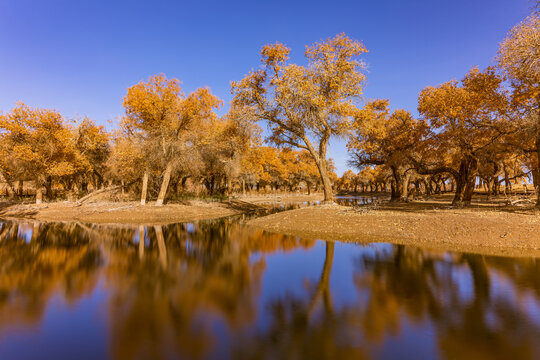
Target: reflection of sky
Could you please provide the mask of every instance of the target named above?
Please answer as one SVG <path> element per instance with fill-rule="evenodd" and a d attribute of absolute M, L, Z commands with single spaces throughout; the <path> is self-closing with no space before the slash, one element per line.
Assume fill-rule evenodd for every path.
<path fill-rule="evenodd" d="M 409 322 L 407 318 L 404 318 L 401 324 L 400 331 L 395 335 L 390 335 L 385 339 L 384 346 L 370 346 L 374 357 L 378 359 L 397 359 L 404 360 L 433 359 L 437 358 L 438 351 L 437 346 L 437 341 L 435 327 L 428 321 L 423 321 L 421 324 Z M 398 352 L 400 356 L 396 356 Z"/>
<path fill-rule="evenodd" d="M 540 302 L 531 289 L 526 287 L 522 284 L 517 283 L 508 277 L 504 273 L 494 270 L 490 270 L 490 277 L 492 282 L 491 293 L 492 299 L 496 299 L 504 301 L 509 304 L 516 304 L 526 315 L 528 321 L 533 325 L 540 326 Z M 536 289 L 537 294 L 540 290 L 540 289 Z"/>
<path fill-rule="evenodd" d="M 454 267 L 451 273 L 451 280 L 455 286 L 458 291 L 459 301 L 461 303 L 469 303 L 473 301 L 474 297 L 474 287 L 472 275 L 469 268 L 465 266 L 460 266 L 458 267 Z"/>
<path fill-rule="evenodd" d="M 144 226 L 144 241 L 145 247 L 149 245 L 148 230 L 148 226 Z M 140 240 L 139 236 L 139 232 L 138 229 L 133 231 L 133 243 L 135 244 L 139 244 Z"/>
<path fill-rule="evenodd" d="M 33 232 L 33 228 L 31 224 L 26 224 L 24 225 L 19 227 L 17 236 L 20 238 L 24 239 L 25 242 L 28 243 L 31 241 Z"/>
<path fill-rule="evenodd" d="M 0 359 L 24 360 L 29 359 L 105 359 L 108 355 L 108 334 L 107 323 L 102 310 L 107 296 L 99 291 L 95 291 L 73 304 L 68 304 L 62 296 L 57 294 L 50 299 L 43 317 L 39 325 L 23 331 L 15 329 L 8 330 L 0 340 Z"/>

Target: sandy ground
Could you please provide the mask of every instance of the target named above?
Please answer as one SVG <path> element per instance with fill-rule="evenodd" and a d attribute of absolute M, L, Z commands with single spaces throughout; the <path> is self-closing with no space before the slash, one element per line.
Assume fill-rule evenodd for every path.
<path fill-rule="evenodd" d="M 161 224 L 192 221 L 233 215 L 241 213 L 244 209 L 237 204 L 230 204 L 213 202 L 191 201 L 184 204 L 169 204 L 159 207 L 149 204 L 142 206 L 137 202 L 102 202 L 85 204 L 78 206 L 72 202 L 57 202 L 38 205 L 32 204 L 0 204 L 0 218 L 27 218 L 45 221 L 75 221 L 106 224 Z"/>
<path fill-rule="evenodd" d="M 0 219 L 18 219 L 22 218 L 46 221 L 74 221 L 105 224 L 161 224 L 192 221 L 236 215 L 246 211 L 268 209 L 277 205 L 312 203 L 322 200 L 322 194 L 305 195 L 294 193 L 287 194 L 261 194 L 241 196 L 231 201 L 221 202 L 212 202 L 192 200 L 181 204 L 172 203 L 159 207 L 154 206 L 152 202 L 142 207 L 138 202 L 98 200 L 78 205 L 74 202 L 53 202 L 36 205 L 32 203 L 21 203 L 5 201 L 0 203 Z"/>
<path fill-rule="evenodd" d="M 335 205 L 324 205 L 288 211 L 251 220 L 247 224 L 273 232 L 278 232 L 300 237 L 363 243 L 374 242 L 386 242 L 426 247 L 434 249 L 463 251 L 495 255 L 531 255 L 540 256 L 540 212 L 530 209 L 503 207 L 490 207 L 479 205 L 465 209 L 455 209 L 435 203 L 413 203 L 398 205 L 383 204 L 374 208 L 354 208 Z"/>

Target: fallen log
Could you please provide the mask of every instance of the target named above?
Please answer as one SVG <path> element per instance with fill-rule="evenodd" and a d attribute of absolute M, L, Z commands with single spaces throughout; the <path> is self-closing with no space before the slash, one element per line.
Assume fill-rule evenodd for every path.
<path fill-rule="evenodd" d="M 76 201 L 77 205 L 77 206 L 81 206 L 83 202 L 84 202 L 89 199 L 100 194 L 113 191 L 119 190 L 122 187 L 118 185 L 119 186 L 114 186 L 98 190 L 91 193 L 87 195 Z"/>

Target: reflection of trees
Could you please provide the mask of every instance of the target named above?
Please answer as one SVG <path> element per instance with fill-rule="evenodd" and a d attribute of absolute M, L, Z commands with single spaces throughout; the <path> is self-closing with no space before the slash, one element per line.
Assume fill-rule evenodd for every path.
<path fill-rule="evenodd" d="M 236 358 L 360 358 L 369 355 L 378 346 L 415 328 L 423 329 L 427 325 L 433 328 L 440 355 L 446 358 L 531 358 L 540 353 L 540 324 L 531 320 L 531 306 L 540 306 L 540 261 L 533 259 L 514 259 L 464 254 L 438 254 L 411 247 L 385 245 L 363 250 L 355 264 L 353 280 L 359 296 L 356 302 L 340 303 L 332 292 L 332 266 L 338 260 L 333 243 L 327 243 L 323 261 L 315 271 L 316 283 L 297 295 L 287 293 L 262 305 L 270 320 L 259 327 L 261 279 L 266 267 L 265 255 L 270 253 L 312 247 L 315 242 L 247 228 L 225 219 L 217 222 L 140 227 L 104 227 L 79 224 L 28 224 L 8 223 L 0 224 L 0 330 L 19 324 L 36 324 L 42 317 L 49 299 L 59 293 L 72 303 L 94 289 L 101 267 L 106 277 L 106 288 L 109 296 L 110 346 L 114 357 L 125 359 L 137 358 L 206 357 L 233 343 L 232 356 Z"/>
<path fill-rule="evenodd" d="M 268 328 L 258 333 L 248 341 L 243 338 L 238 339 L 233 351 L 234 357 L 250 359 L 301 358 L 315 359 L 326 358 L 361 359 L 365 357 L 364 350 L 358 346 L 358 326 L 353 309 L 345 308 L 335 311 L 331 300 L 330 277 L 334 254 L 334 243 L 327 242 L 323 267 L 315 288 L 305 298 L 289 295 L 272 301 L 269 305 L 269 309 L 272 320 Z M 318 303 L 322 305 L 320 311 L 316 312 Z"/>
<path fill-rule="evenodd" d="M 260 290 L 260 283 L 266 263 L 263 255 L 253 262 L 251 255 L 302 246 L 312 246 L 314 242 L 301 242 L 295 238 L 246 229 L 227 220 L 218 222 L 202 222 L 198 224 L 180 224 L 147 228 L 146 231 L 138 229 L 137 234 L 146 234 L 146 246 L 141 246 L 141 235 L 137 246 L 128 240 L 124 242 L 133 246 L 121 245 L 117 239 L 114 249 L 120 249 L 111 253 L 107 274 L 113 293 L 111 304 L 111 317 L 114 354 L 120 358 L 166 358 L 172 356 L 202 357 L 210 353 L 213 345 L 217 345 L 219 338 L 214 329 L 208 326 L 207 316 L 218 318 L 225 327 L 238 330 L 255 322 L 257 313 L 257 296 Z"/>
<path fill-rule="evenodd" d="M 454 285 L 449 278 L 449 273 L 439 274 L 436 270 L 434 260 L 424 256 L 422 249 L 410 248 L 399 246 L 392 247 L 392 251 L 379 252 L 373 256 L 364 255 L 359 265 L 361 270 L 355 276 L 355 282 L 359 289 L 368 289 L 369 297 L 367 301 L 365 314 L 363 314 L 362 319 L 366 337 L 375 340 L 380 340 L 387 334 L 395 334 L 400 332 L 400 320 L 403 311 L 409 319 L 419 322 L 429 317 L 438 318 L 441 312 L 441 304 L 438 297 L 439 290 L 451 294 L 454 290 Z"/>
<path fill-rule="evenodd" d="M 404 319 L 418 323 L 427 319 L 435 324 L 440 352 L 447 358 L 532 358 L 534 354 L 540 353 L 540 325 L 530 322 L 530 315 L 525 303 L 521 303 L 512 298 L 512 294 L 519 294 L 520 289 L 516 287 L 515 274 L 530 274 L 533 279 L 537 277 L 528 267 L 536 268 L 538 260 L 521 264 L 513 259 L 497 258 L 487 258 L 483 256 L 465 254 L 458 256 L 451 262 L 418 249 L 395 246 L 391 252 L 380 253 L 372 257 L 366 256 L 360 264 L 366 268 L 358 276 L 359 289 L 368 290 L 370 297 L 363 317 L 371 319 L 366 328 L 366 336 L 375 335 L 380 338 L 385 336 L 385 328 L 390 328 L 394 333 Z M 510 287 L 506 292 L 497 292 L 492 289 L 492 277 L 498 276 L 500 282 L 505 280 L 489 270 L 492 262 L 496 263 L 498 268 L 516 268 L 522 268 L 517 271 L 509 271 L 505 273 Z M 453 278 L 451 274 L 468 269 L 472 283 L 471 295 L 467 296 L 463 278 Z"/>
<path fill-rule="evenodd" d="M 34 324 L 39 321 L 50 298 L 56 292 L 61 292 L 68 302 L 72 302 L 91 291 L 95 286 L 97 278 L 95 272 L 99 265 L 100 257 L 97 247 L 90 243 L 88 236 L 84 236 L 80 228 L 74 225 L 66 227 L 56 224 L 40 224 L 36 222 L 32 225 L 13 223 L 1 223 L 0 235 L 0 329 L 19 324 Z"/>
<path fill-rule="evenodd" d="M 320 312 L 313 311 L 313 307 L 330 287 L 328 281 L 333 252 L 331 246 L 327 245 L 325 265 L 314 291 L 308 290 L 307 296 L 283 296 L 268 303 L 271 316 L 270 326 L 258 332 L 249 339 L 239 339 L 234 351 L 235 357 L 244 358 L 360 358 L 392 338 L 404 336 L 406 331 L 429 324 L 434 326 L 440 356 L 450 359 L 475 358 L 483 359 L 532 358 L 540 354 L 540 324 L 534 322 L 521 292 L 535 293 L 529 290 L 538 288 L 537 260 L 519 260 L 504 258 L 493 258 L 476 255 L 455 255 L 451 258 L 410 247 L 390 246 L 364 252 L 357 263 L 354 280 L 359 292 L 359 302 L 336 307 L 331 304 L 329 292 Z M 495 290 L 492 284 L 494 276 L 511 287 L 505 291 Z M 535 304 L 540 307 L 540 298 L 536 293 Z M 518 288 L 524 284 L 531 285 L 531 288 Z M 424 346 L 428 344 L 417 343 L 410 346 Z"/>
<path fill-rule="evenodd" d="M 110 300 L 111 346 L 114 355 L 120 358 L 185 356 L 202 358 L 220 340 L 214 329 L 209 327 L 207 317 L 218 318 L 225 327 L 237 330 L 254 323 L 257 313 L 257 296 L 263 271 L 266 265 L 264 255 L 278 250 L 288 251 L 298 247 L 312 247 L 315 242 L 244 228 L 229 220 L 214 222 L 131 228 L 121 227 L 104 227 L 79 224 L 21 224 L 13 222 L 0 224 L 0 327 L 23 323 L 37 323 L 43 315 L 48 299 L 59 291 L 69 301 L 74 301 L 95 287 L 98 267 L 104 267 L 111 296 Z"/>

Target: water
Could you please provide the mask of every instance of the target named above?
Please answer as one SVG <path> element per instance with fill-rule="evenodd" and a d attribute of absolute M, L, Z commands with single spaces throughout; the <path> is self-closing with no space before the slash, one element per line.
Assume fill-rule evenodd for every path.
<path fill-rule="evenodd" d="M 346 195 L 348 196 L 336 196 L 335 195 L 334 200 L 337 204 L 345 206 L 359 206 L 368 205 L 376 201 L 381 196 L 369 196 L 371 197 L 363 196 L 350 196 Z"/>
<path fill-rule="evenodd" d="M 270 359 L 296 358 L 467 359 L 540 359 L 540 259 L 494 257 L 457 253 L 434 252 L 412 247 L 383 244 L 360 245 L 309 240 L 265 232 L 242 225 L 237 217 L 220 220 L 152 227 L 110 227 L 79 224 L 5 222 L 0 225 L 0 359 L 151 359 L 201 358 Z"/>

